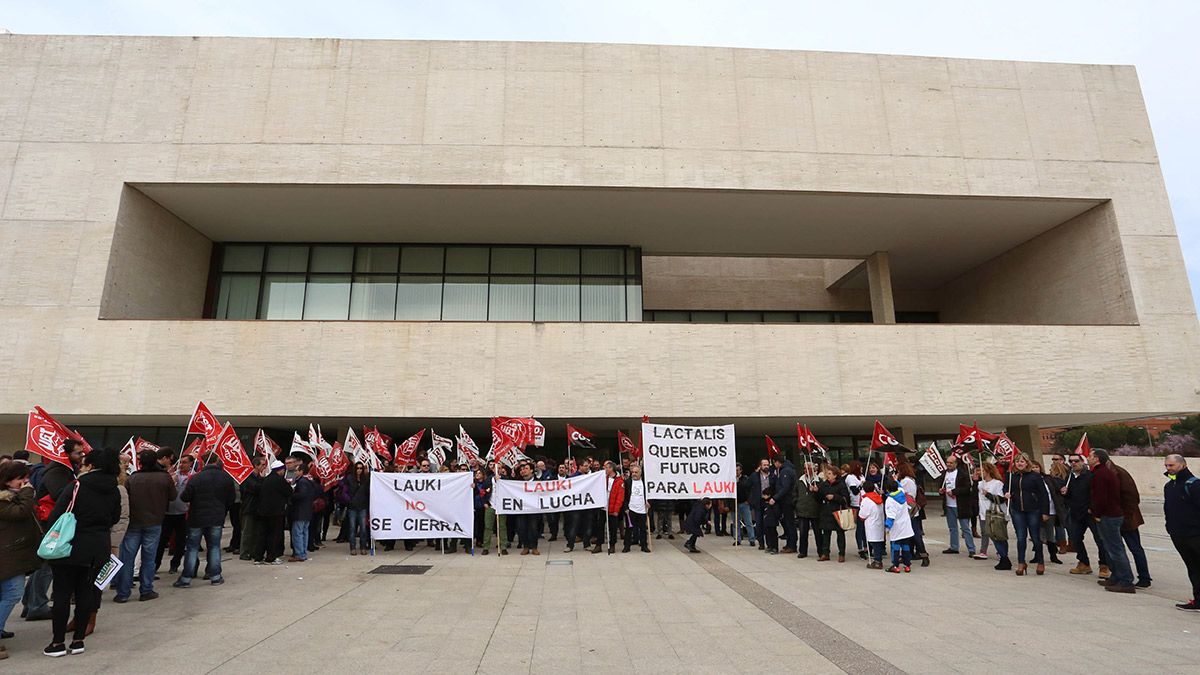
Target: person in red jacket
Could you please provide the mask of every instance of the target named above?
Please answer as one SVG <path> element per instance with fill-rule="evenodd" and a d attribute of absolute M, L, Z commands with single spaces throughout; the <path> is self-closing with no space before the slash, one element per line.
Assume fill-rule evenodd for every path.
<path fill-rule="evenodd" d="M 606 511 L 607 518 L 608 550 L 609 555 L 614 554 L 618 530 L 624 518 L 625 508 L 625 490 L 623 477 L 617 472 L 615 463 L 611 461 L 605 461 L 604 467 L 608 492 L 608 503 Z M 600 553 L 601 545 L 598 541 L 591 553 Z"/>
<path fill-rule="evenodd" d="M 1094 450 L 1088 458 L 1092 471 L 1090 511 L 1092 516 L 1098 521 L 1102 544 L 1107 552 L 1111 576 L 1107 579 L 1101 579 L 1098 583 L 1109 591 L 1123 593 L 1135 593 L 1134 579 L 1121 534 L 1121 526 L 1124 520 L 1120 493 L 1120 479 L 1111 466 L 1108 453 L 1103 450 Z"/>

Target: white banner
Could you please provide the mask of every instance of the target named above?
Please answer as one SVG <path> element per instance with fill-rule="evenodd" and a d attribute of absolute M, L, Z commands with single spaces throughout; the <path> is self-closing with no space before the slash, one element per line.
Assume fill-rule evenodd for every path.
<path fill-rule="evenodd" d="M 931 477 L 935 479 L 939 478 L 944 472 L 946 467 L 935 445 L 931 443 L 919 460 L 920 464 L 924 467 Z"/>
<path fill-rule="evenodd" d="M 644 449 L 645 479 L 648 489 L 648 498 L 652 500 L 667 499 L 736 498 L 736 462 L 734 425 L 694 427 L 645 423 L 641 426 Z"/>
<path fill-rule="evenodd" d="M 530 481 L 496 480 L 492 500 L 499 514 L 529 514 L 607 508 L 607 485 L 605 472 L 595 472 L 575 477 L 542 481 Z"/>
<path fill-rule="evenodd" d="M 370 521 L 372 539 L 379 540 L 440 538 L 472 538 L 474 521 L 472 486 L 473 474 L 468 472 L 429 474 L 371 472 Z"/>

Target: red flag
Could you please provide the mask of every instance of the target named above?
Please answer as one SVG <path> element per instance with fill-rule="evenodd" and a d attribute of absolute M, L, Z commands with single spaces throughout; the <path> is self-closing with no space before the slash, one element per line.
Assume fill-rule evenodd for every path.
<path fill-rule="evenodd" d="M 318 446 L 318 456 L 314 461 L 312 465 L 313 472 L 317 479 L 323 491 L 328 490 L 337 483 L 338 478 L 334 464 L 333 452 Z"/>
<path fill-rule="evenodd" d="M 807 425 L 803 425 L 797 424 L 798 442 L 798 446 L 813 454 L 824 455 L 826 452 L 826 447 L 821 444 Z"/>
<path fill-rule="evenodd" d="M 197 438 L 192 441 L 182 452 L 180 456 L 191 456 L 193 460 L 193 472 L 195 472 L 195 467 L 201 463 L 201 458 L 205 448 L 205 443 L 203 439 Z"/>
<path fill-rule="evenodd" d="M 269 436 L 265 434 L 264 430 L 260 428 L 256 433 L 253 446 L 256 454 L 264 455 L 269 460 L 274 458 L 276 459 L 280 457 L 282 453 L 282 448 Z"/>
<path fill-rule="evenodd" d="M 425 430 L 423 427 L 417 433 L 410 437 L 401 444 L 396 446 L 396 463 L 399 468 L 405 468 L 415 464 L 416 451 L 424 434 Z"/>
<path fill-rule="evenodd" d="M 618 444 L 620 453 L 628 454 L 633 459 L 640 459 L 642 456 L 642 450 L 633 442 L 631 438 L 622 431 L 618 430 Z"/>
<path fill-rule="evenodd" d="M 339 479 L 345 474 L 349 467 L 349 461 L 346 453 L 341 443 L 336 441 L 332 445 L 331 459 L 334 469 L 335 477 Z"/>
<path fill-rule="evenodd" d="M 1088 441 L 1086 431 L 1082 436 L 1073 454 L 1087 458 L 1093 452 Z"/>
<path fill-rule="evenodd" d="M 992 448 L 992 444 L 1000 436 L 981 430 L 975 422 L 971 428 L 961 424 L 959 424 L 960 430 L 953 445 L 969 446 L 974 445 L 977 449 L 990 452 L 994 452 Z"/>
<path fill-rule="evenodd" d="M 491 421 L 492 442 L 489 454 L 490 459 L 503 463 L 507 462 L 510 454 L 522 451 L 527 444 L 528 433 L 527 428 L 523 421 L 519 418 L 494 417 Z"/>
<path fill-rule="evenodd" d="M 89 454 L 93 449 L 83 436 L 76 431 L 68 428 L 59 422 L 43 409 L 39 406 L 34 406 L 35 411 L 53 424 L 67 438 L 77 441 L 80 445 L 84 454 Z"/>
<path fill-rule="evenodd" d="M 592 441 L 594 434 L 583 429 L 575 427 L 570 424 L 566 425 L 568 440 L 570 445 L 593 449 L 596 447 Z"/>
<path fill-rule="evenodd" d="M 390 451 L 390 439 L 379 432 L 378 428 L 368 429 L 364 425 L 363 429 L 365 446 L 370 450 L 381 457 L 387 462 L 392 462 L 392 455 Z"/>
<path fill-rule="evenodd" d="M 1004 432 L 998 435 L 995 446 L 997 459 L 1000 463 L 1007 464 L 1011 463 L 1014 459 L 1019 450 L 1015 443 L 1010 440 Z"/>
<path fill-rule="evenodd" d="M 889 452 L 885 452 L 884 455 L 883 462 L 885 469 L 890 469 L 894 474 L 897 466 L 897 462 L 895 453 Z"/>
<path fill-rule="evenodd" d="M 131 436 L 127 442 L 122 448 L 119 454 L 129 458 L 129 464 L 127 469 L 127 473 L 132 473 L 139 470 L 138 461 L 138 450 L 134 438 Z"/>
<path fill-rule="evenodd" d="M 42 409 L 36 406 L 28 415 L 27 434 L 25 449 L 32 453 L 37 454 L 50 461 L 58 462 L 74 470 L 68 455 L 63 451 L 64 442 L 70 437 L 68 430 Z"/>
<path fill-rule="evenodd" d="M 783 453 L 769 436 L 764 436 L 768 452 L 769 459 L 774 460 L 778 455 L 782 455 Z"/>
<path fill-rule="evenodd" d="M 901 445 L 894 436 L 876 419 L 871 444 L 869 449 L 873 451 L 882 447 L 895 446 Z"/>
<path fill-rule="evenodd" d="M 223 468 L 239 485 L 254 471 L 234 428 L 227 422 L 218 434 L 213 450 L 221 461 Z"/>
<path fill-rule="evenodd" d="M 149 442 L 138 436 L 135 443 L 135 449 L 137 453 L 147 450 L 157 453 L 162 448 L 159 446 Z"/>
<path fill-rule="evenodd" d="M 207 448 L 213 448 L 222 431 L 221 424 L 201 400 L 197 406 L 188 424 L 186 433 L 196 433 L 204 435 Z"/>

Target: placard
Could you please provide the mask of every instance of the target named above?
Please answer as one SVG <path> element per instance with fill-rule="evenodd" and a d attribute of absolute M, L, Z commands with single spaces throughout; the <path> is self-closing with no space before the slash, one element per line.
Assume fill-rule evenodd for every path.
<path fill-rule="evenodd" d="M 540 481 L 496 480 L 492 502 L 499 514 L 531 514 L 607 508 L 607 482 L 605 472 L 594 472 L 574 477 Z"/>
<path fill-rule="evenodd" d="M 652 500 L 664 499 L 671 500 L 709 498 L 734 498 L 736 494 L 736 462 L 734 425 L 712 426 L 686 426 L 642 423 L 644 475 L 648 490 L 647 497 Z"/>
<path fill-rule="evenodd" d="M 387 473 L 371 472 L 370 523 L 372 538 L 378 540 L 445 538 L 473 538 L 474 513 L 473 508 L 473 475 L 469 472 L 427 474 L 415 473 Z"/>

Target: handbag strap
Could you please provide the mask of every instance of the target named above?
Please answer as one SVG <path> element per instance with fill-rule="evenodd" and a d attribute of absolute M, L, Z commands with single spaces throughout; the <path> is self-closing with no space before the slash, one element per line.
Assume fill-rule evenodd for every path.
<path fill-rule="evenodd" d="M 66 512 L 73 512 L 73 510 L 80 485 L 79 481 L 76 479 L 74 486 L 72 497 L 66 510 Z"/>

